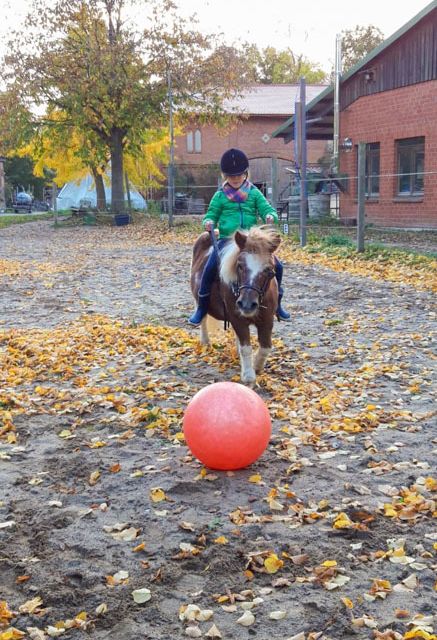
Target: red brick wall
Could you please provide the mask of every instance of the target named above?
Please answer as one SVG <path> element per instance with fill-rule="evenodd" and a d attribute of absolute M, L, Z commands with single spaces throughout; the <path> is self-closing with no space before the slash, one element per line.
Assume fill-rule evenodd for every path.
<path fill-rule="evenodd" d="M 354 149 L 350 154 L 340 150 L 340 171 L 346 173 L 353 178 L 357 176 L 357 155 L 355 145 L 359 142 L 380 143 L 380 193 L 377 201 L 367 200 L 365 208 L 367 222 L 382 226 L 403 227 L 422 227 L 437 228 L 437 81 L 430 81 L 403 88 L 363 97 L 353 103 L 340 114 L 340 140 L 346 137 L 353 139 Z M 425 177 L 423 198 L 398 201 L 396 190 L 396 140 L 425 136 L 425 173 L 429 172 Z M 340 197 L 340 216 L 344 218 L 356 218 L 357 202 L 357 180 L 353 179 L 349 181 L 349 192 Z"/>
<path fill-rule="evenodd" d="M 291 161 L 294 157 L 294 150 L 293 143 L 285 144 L 281 138 L 270 139 L 266 144 L 262 139 L 263 134 L 270 134 L 285 122 L 286 116 L 280 117 L 252 116 L 228 130 L 219 130 L 210 125 L 202 127 L 202 153 L 187 153 L 186 135 L 177 137 L 175 141 L 175 157 L 176 163 L 189 164 L 201 164 L 218 163 L 223 152 L 232 147 L 241 148 L 250 158 L 261 157 L 277 157 Z M 325 142 L 311 141 L 308 145 L 308 163 L 316 163 L 324 152 Z M 196 127 L 194 125 L 190 130 L 194 131 Z"/>

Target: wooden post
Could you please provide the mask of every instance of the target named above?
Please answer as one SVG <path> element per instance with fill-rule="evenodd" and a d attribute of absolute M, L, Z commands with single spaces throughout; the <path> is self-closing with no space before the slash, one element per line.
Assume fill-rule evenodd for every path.
<path fill-rule="evenodd" d="M 357 190 L 358 194 L 357 213 L 357 252 L 363 252 L 364 250 L 365 214 L 365 171 L 366 149 L 366 143 L 360 142 L 358 145 L 358 181 Z"/>
<path fill-rule="evenodd" d="M 131 208 L 132 210 L 131 204 L 131 200 L 130 187 L 129 180 L 127 172 L 125 172 L 125 184 L 126 192 L 128 207 L 128 212 L 131 213 Z"/>
<path fill-rule="evenodd" d="M 172 86 L 171 71 L 168 69 L 168 89 L 169 111 L 169 123 L 170 145 L 170 159 L 168 167 L 168 222 L 171 229 L 174 225 L 174 136 L 173 113 L 173 101 Z"/>
<path fill-rule="evenodd" d="M 306 136 L 306 90 L 305 79 L 301 77 L 300 86 L 300 99 L 296 106 L 298 109 L 298 121 L 295 122 L 298 124 L 298 138 L 299 142 L 298 146 L 300 154 L 299 160 L 300 178 L 301 178 L 300 185 L 300 247 L 306 246 L 307 240 L 307 213 L 308 207 L 307 184 L 307 159 Z"/>
<path fill-rule="evenodd" d="M 58 224 L 58 220 L 57 203 L 57 197 L 56 199 L 57 193 L 57 187 L 55 182 L 53 179 L 52 184 L 52 207 L 54 214 L 54 222 L 55 228 Z"/>
<path fill-rule="evenodd" d="M 272 186 L 271 201 L 272 206 L 277 210 L 278 202 L 278 179 L 277 158 L 272 156 L 271 161 L 271 182 Z"/>

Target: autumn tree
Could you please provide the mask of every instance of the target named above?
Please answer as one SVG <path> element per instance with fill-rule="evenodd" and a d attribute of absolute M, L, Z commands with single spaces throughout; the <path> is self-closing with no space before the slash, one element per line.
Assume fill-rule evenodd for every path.
<path fill-rule="evenodd" d="M 164 177 L 161 168 L 165 163 L 167 158 L 169 143 L 169 135 L 168 128 L 164 127 L 159 129 L 149 130 L 146 134 L 139 154 L 130 154 L 128 148 L 125 157 L 125 167 L 128 178 L 138 191 L 146 200 L 150 198 L 150 193 L 156 188 L 160 188 Z"/>
<path fill-rule="evenodd" d="M 316 84 L 326 81 L 326 75 L 319 65 L 310 61 L 302 55 L 297 55 L 289 48 L 282 50 L 278 50 L 271 46 L 261 50 L 253 44 L 247 51 L 248 60 L 250 64 L 254 81 L 264 84 L 295 84 L 299 82 L 300 78 L 305 77 L 307 83 Z"/>
<path fill-rule="evenodd" d="M 33 133 L 34 117 L 31 112 L 21 100 L 20 92 L 13 88 L 7 91 L 0 92 L 0 155 L 7 155 L 19 146 L 29 140 Z"/>
<path fill-rule="evenodd" d="M 140 153 L 146 132 L 169 121 L 167 91 L 169 74 L 173 81 L 175 104 L 180 118 L 194 112 L 203 118 L 219 118 L 223 116 L 222 99 L 233 92 L 242 80 L 238 66 L 231 72 L 214 52 L 220 45 L 216 37 L 201 34 L 192 27 L 192 21 L 184 21 L 177 13 L 176 7 L 171 0 L 160 0 L 158 4 L 146 4 L 151 10 L 149 18 L 150 26 L 140 33 L 130 25 L 125 16 L 128 0 L 59 0 L 50 8 L 44 0 L 35 0 L 35 5 L 27 19 L 26 28 L 37 30 L 32 38 L 33 49 L 26 51 L 18 38 L 10 43 L 11 52 L 7 59 L 10 83 L 15 82 L 34 102 L 65 113 L 73 125 L 85 135 L 94 134 L 107 149 L 111 161 L 112 206 L 114 212 L 124 207 L 124 185 L 123 154 L 128 145 L 131 154 Z"/>
<path fill-rule="evenodd" d="M 55 175 L 54 181 L 59 187 L 70 180 L 79 180 L 91 173 L 95 184 L 98 210 L 106 210 L 106 200 L 104 180 L 104 175 L 109 163 L 109 151 L 93 131 L 84 132 L 73 124 L 65 112 L 51 109 L 34 123 L 32 136 L 29 142 L 16 150 L 19 155 L 31 157 L 35 163 L 35 173 L 38 177 L 47 175 L 47 171 Z"/>
<path fill-rule="evenodd" d="M 369 53 L 384 40 L 384 36 L 380 29 L 372 25 L 366 26 L 357 26 L 352 30 L 344 30 L 342 33 L 342 72 L 346 72 L 358 63 Z"/>

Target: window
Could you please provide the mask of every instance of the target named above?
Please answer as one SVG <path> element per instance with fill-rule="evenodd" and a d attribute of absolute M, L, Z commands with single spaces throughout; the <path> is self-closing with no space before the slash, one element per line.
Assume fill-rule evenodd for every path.
<path fill-rule="evenodd" d="M 189 153 L 201 153 L 201 131 L 198 129 L 194 131 L 188 131 L 186 135 L 186 139 L 187 151 Z"/>
<path fill-rule="evenodd" d="M 366 145 L 365 174 L 365 195 L 368 197 L 375 197 L 379 196 L 379 185 L 380 163 L 380 143 L 371 143 Z"/>
<path fill-rule="evenodd" d="M 194 149 L 195 153 L 201 153 L 201 132 L 199 129 L 195 131 L 194 136 Z"/>
<path fill-rule="evenodd" d="M 423 175 L 424 169 L 424 137 L 412 138 L 397 141 L 397 163 L 398 177 L 397 192 L 399 196 L 419 196 L 424 194 L 424 179 Z"/>

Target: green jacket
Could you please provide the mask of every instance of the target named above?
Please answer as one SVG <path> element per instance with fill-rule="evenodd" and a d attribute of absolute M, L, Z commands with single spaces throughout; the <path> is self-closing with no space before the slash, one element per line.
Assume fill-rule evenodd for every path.
<path fill-rule="evenodd" d="M 258 188 L 253 185 L 249 192 L 247 200 L 241 203 L 233 202 L 228 199 L 222 190 L 217 191 L 211 200 L 207 211 L 202 222 L 206 220 L 210 220 L 214 221 L 216 227 L 218 226 L 220 238 L 230 237 L 237 229 L 249 229 L 253 226 L 260 223 L 260 220 L 265 223 L 267 215 L 271 215 L 277 224 L 278 218 L 276 211 L 270 204 Z"/>

